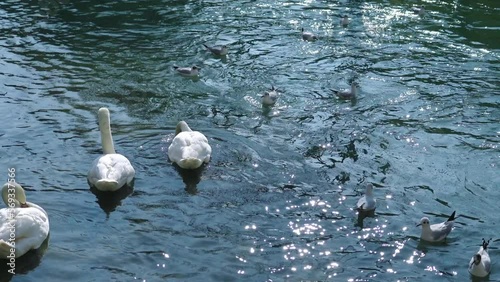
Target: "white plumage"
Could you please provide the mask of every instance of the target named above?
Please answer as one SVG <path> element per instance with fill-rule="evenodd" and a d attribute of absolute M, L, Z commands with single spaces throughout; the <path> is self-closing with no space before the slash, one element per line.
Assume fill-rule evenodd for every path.
<path fill-rule="evenodd" d="M 270 90 L 265 92 L 261 97 L 262 99 L 262 103 L 265 105 L 274 105 L 276 102 L 278 97 L 278 93 L 276 88 L 273 85 Z"/>
<path fill-rule="evenodd" d="M 90 184 L 99 190 L 104 191 L 115 191 L 124 186 L 125 185 L 131 185 L 132 182 L 135 176 L 135 171 L 128 159 L 124 156 L 115 152 L 111 133 L 110 122 L 110 114 L 108 108 L 100 108 L 98 113 L 99 125 L 103 150 L 103 155 L 95 159 L 87 176 Z"/>
<path fill-rule="evenodd" d="M 483 238 L 483 242 L 482 245 L 477 253 L 472 257 L 470 261 L 468 270 L 471 275 L 479 277 L 485 277 L 489 275 L 491 270 L 491 263 L 489 255 L 487 251 L 488 246 L 491 239 L 487 241 L 486 242 Z"/>
<path fill-rule="evenodd" d="M 200 68 L 196 66 L 188 67 L 182 67 L 174 66 L 174 69 L 180 74 L 187 77 L 192 77 L 194 78 L 199 76 L 199 72 Z"/>
<path fill-rule="evenodd" d="M 174 139 L 168 149 L 168 155 L 169 159 L 183 169 L 195 169 L 200 167 L 204 163 L 208 163 L 210 159 L 212 150 L 206 137 L 200 132 L 191 130 L 185 121 L 180 121 L 177 125 Z"/>
<path fill-rule="evenodd" d="M 44 209 L 37 205 L 26 201 L 24 189 L 18 183 L 6 183 L 2 188 L 2 197 L 4 202 L 9 208 L 0 209 L 0 259 L 5 259 L 11 255 L 11 249 L 15 249 L 15 256 L 20 257 L 29 251 L 40 247 L 47 237 L 49 233 L 49 221 L 47 213 Z M 15 233 L 15 241 L 10 240 L 13 229 Z"/>
<path fill-rule="evenodd" d="M 366 212 L 375 210 L 376 206 L 376 200 L 373 196 L 373 185 L 369 182 L 366 187 L 366 191 L 364 195 L 359 199 L 357 205 L 357 209 L 360 211 Z"/>
<path fill-rule="evenodd" d="M 306 41 L 314 41 L 318 39 L 318 37 L 314 34 L 312 32 L 308 32 L 304 31 L 303 27 L 301 30 L 302 32 L 302 39 Z"/>
<path fill-rule="evenodd" d="M 221 56 L 227 55 L 228 51 L 228 47 L 225 45 L 219 46 L 221 45 L 213 46 L 212 47 L 205 44 L 203 44 L 206 48 L 214 54 L 214 55 Z"/>
<path fill-rule="evenodd" d="M 429 218 L 425 217 L 422 218 L 417 226 L 422 226 L 421 239 L 430 242 L 439 242 L 446 239 L 447 235 L 451 232 L 454 224 L 455 216 L 455 210 L 447 221 L 441 223 L 430 225 Z"/>

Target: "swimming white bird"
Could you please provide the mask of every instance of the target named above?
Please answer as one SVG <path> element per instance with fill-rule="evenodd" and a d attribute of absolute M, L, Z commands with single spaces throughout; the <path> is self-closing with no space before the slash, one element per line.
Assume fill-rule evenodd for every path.
<path fill-rule="evenodd" d="M 174 69 L 180 74 L 184 76 L 191 77 L 196 77 L 200 74 L 199 73 L 200 68 L 196 66 L 188 67 L 182 67 L 174 66 Z"/>
<path fill-rule="evenodd" d="M 226 55 L 228 52 L 228 47 L 225 45 L 219 46 L 221 45 L 213 46 L 211 47 L 205 44 L 202 44 L 215 55 L 222 56 Z"/>
<path fill-rule="evenodd" d="M 356 99 L 357 93 L 356 85 L 353 81 L 353 83 L 351 83 L 351 88 L 349 91 L 348 89 L 342 90 L 331 89 L 338 98 L 346 100 L 351 100 Z"/>
<path fill-rule="evenodd" d="M 341 20 L 341 25 L 346 26 L 349 24 L 349 19 L 347 15 L 344 15 L 342 19 Z"/>
<path fill-rule="evenodd" d="M 302 33 L 302 39 L 308 41 L 313 41 L 318 39 L 318 37 L 314 34 L 310 32 L 306 32 L 305 33 L 304 28 L 301 29 Z"/>
<path fill-rule="evenodd" d="M 8 208 L 0 209 L 0 259 L 5 259 L 11 255 L 11 249 L 15 249 L 15 257 L 19 257 L 31 250 L 39 248 L 46 239 L 49 233 L 49 221 L 47 212 L 39 206 L 33 203 L 26 201 L 26 197 L 24 189 L 17 183 L 10 182 L 3 185 L 2 190 L 2 199 Z M 14 235 L 15 241 L 12 241 L 12 231 L 15 231 Z"/>
<path fill-rule="evenodd" d="M 419 221 L 421 222 L 415 226 L 422 226 L 421 239 L 430 242 L 438 242 L 444 240 L 451 231 L 453 227 L 455 218 L 455 210 L 448 219 L 447 221 L 441 223 L 430 225 L 429 218 L 424 217 Z"/>
<path fill-rule="evenodd" d="M 421 6 L 419 7 L 421 8 L 413 8 L 413 10 L 414 14 L 418 14 L 419 16 L 423 16 L 425 13 L 425 9 L 423 5 Z"/>
<path fill-rule="evenodd" d="M 115 191 L 127 184 L 130 186 L 135 176 L 135 171 L 128 159 L 124 156 L 115 152 L 111 133 L 110 122 L 110 114 L 108 109 L 103 107 L 99 109 L 98 114 L 99 127 L 101 135 L 101 140 L 103 152 L 103 155 L 95 159 L 87 176 L 89 183 L 97 189 L 101 191 Z"/>
<path fill-rule="evenodd" d="M 373 185 L 369 182 L 366 186 L 366 190 L 365 195 L 364 195 L 358 200 L 357 205 L 357 209 L 360 211 L 366 212 L 370 211 L 375 210 L 376 206 L 376 200 L 373 196 Z"/>
<path fill-rule="evenodd" d="M 276 103 L 278 97 L 278 93 L 276 88 L 273 86 L 272 85 L 271 90 L 267 91 L 261 96 L 262 99 L 262 103 L 265 105 L 272 105 Z"/>
<path fill-rule="evenodd" d="M 487 241 L 483 240 L 482 245 L 477 253 L 472 257 L 470 261 L 468 270 L 471 275 L 479 277 L 484 277 L 488 276 L 491 270 L 491 263 L 489 255 L 487 251 L 487 248 L 491 239 Z"/>
<path fill-rule="evenodd" d="M 195 169 L 200 167 L 204 163 L 208 163 L 211 156 L 212 149 L 208 142 L 207 138 L 200 132 L 196 131 L 192 131 L 185 121 L 180 121 L 177 125 L 174 139 L 168 149 L 168 155 L 169 159 L 183 169 Z"/>

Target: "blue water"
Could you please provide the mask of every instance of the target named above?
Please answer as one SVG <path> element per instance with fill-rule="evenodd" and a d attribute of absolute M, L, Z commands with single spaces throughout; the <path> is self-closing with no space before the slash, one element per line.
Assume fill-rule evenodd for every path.
<path fill-rule="evenodd" d="M 105 1 L 7 1 L 0 4 L 0 149 L 0 172 L 15 167 L 17 181 L 26 188 L 28 200 L 43 206 L 49 215 L 51 231 L 47 247 L 18 264 L 19 274 L 13 277 L 1 274 L 2 281 L 438 281 L 471 281 L 466 266 L 484 238 L 493 238 L 490 253 L 493 265 L 489 281 L 500 281 L 497 208 L 500 195 L 500 99 L 499 76 L 500 22 L 498 1 L 300 1 Z M 134 188 L 112 198 L 98 199 L 88 187 L 86 175 L 93 160 L 102 153 L 96 111 L 103 106 L 109 107 L 116 150 L 130 159 L 137 173 Z M 193 129 L 205 133 L 213 149 L 212 161 L 197 175 L 180 173 L 168 162 L 167 151 L 178 120 L 186 120 Z M 417 223 L 425 215 L 434 223 L 445 220 L 455 209 L 460 217 L 445 244 L 420 244 Z M 368 182 L 373 183 L 378 204 L 376 214 L 359 222 L 353 208 Z M 348 88 L 352 80 L 360 85 L 357 102 L 341 101 L 332 96 L 331 88 Z M 273 85 L 281 91 L 276 105 L 263 109 L 259 96 Z M 172 67 L 194 65 L 202 67 L 200 78 L 193 80 L 176 75 Z M 228 44 L 230 51 L 226 58 L 213 57 L 201 44 Z M 301 40 L 301 27 L 320 36 L 316 43 Z M 410 11 L 423 3 L 427 11 L 423 18 Z M 348 14 L 352 22 L 345 28 L 338 25 L 342 14 Z"/>

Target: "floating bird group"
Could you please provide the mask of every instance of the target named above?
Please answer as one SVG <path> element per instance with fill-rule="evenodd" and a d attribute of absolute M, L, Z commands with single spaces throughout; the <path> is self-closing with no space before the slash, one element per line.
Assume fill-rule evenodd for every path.
<path fill-rule="evenodd" d="M 0 209 L 0 258 L 7 258 L 14 251 L 16 257 L 22 256 L 31 250 L 37 250 L 48 237 L 49 233 L 49 221 L 47 212 L 41 207 L 26 200 L 25 190 L 18 183 L 9 182 L 2 186 L 2 198 L 7 208 Z M 98 113 L 98 121 L 101 138 L 102 154 L 93 161 L 87 175 L 87 179 L 90 186 L 104 192 L 115 192 L 125 186 L 132 186 L 136 173 L 130 161 L 123 155 L 116 153 L 113 142 L 111 130 L 110 111 L 106 108 L 99 108 Z M 185 121 L 178 121 L 175 131 L 175 135 L 168 148 L 168 157 L 170 161 L 182 169 L 195 170 L 210 162 L 212 154 L 212 149 L 206 136 L 198 131 L 193 131 Z M 444 241 L 453 229 L 457 212 L 453 212 L 446 221 L 431 225 L 428 217 L 423 217 L 417 226 L 421 226 L 421 240 L 433 243 Z M 491 261 L 488 252 L 488 247 L 491 240 L 483 241 L 477 253 L 473 255 L 468 266 L 468 270 L 472 276 L 485 277 L 491 273 Z M 357 201 L 356 208 L 359 212 L 375 212 L 377 202 L 373 192 L 373 186 L 370 182 L 366 187 L 365 194 Z M 351 82 L 351 89 L 341 90 L 331 90 L 339 99 L 354 100 L 357 96 L 356 82 Z M 275 104 L 279 95 L 278 90 L 273 86 L 261 96 L 263 105 L 270 106 Z M 195 77 L 199 76 L 200 67 L 194 65 L 190 67 L 182 67 L 174 66 L 174 70 L 181 75 L 188 77 Z M 206 49 L 216 56 L 226 56 L 229 50 L 227 45 L 220 45 L 210 46 L 203 44 Z M 318 36 L 311 32 L 306 31 L 302 28 L 302 39 L 306 41 L 313 41 L 318 40 Z M 12 224 L 14 224 L 16 238 L 15 245 L 10 241 Z M 349 17 L 345 14 L 339 23 L 346 27 L 349 23 Z M 417 14 L 422 16 L 425 12 L 424 5 L 413 10 Z"/>

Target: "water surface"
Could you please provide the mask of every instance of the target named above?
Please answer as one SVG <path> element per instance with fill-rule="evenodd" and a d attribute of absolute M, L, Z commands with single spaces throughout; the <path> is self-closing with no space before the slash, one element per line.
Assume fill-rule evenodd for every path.
<path fill-rule="evenodd" d="M 214 281 L 468 281 L 467 264 L 483 239 L 493 237 L 491 259 L 499 256 L 497 208 L 500 154 L 499 27 L 499 1 L 425 1 L 427 12 L 422 18 L 410 11 L 421 3 L 400 1 L 122 1 L 64 1 L 6 1 L 0 5 L 0 108 L 3 126 L 0 130 L 1 169 L 17 168 L 16 180 L 25 186 L 30 200 L 44 207 L 50 216 L 51 232 L 48 246 L 40 259 L 11 281 Z M 100 106 L 109 107 L 116 150 L 130 159 L 137 172 L 134 188 L 113 199 L 95 198 L 85 179 L 91 163 L 101 152 L 96 115 Z M 213 149 L 213 159 L 198 175 L 184 175 L 168 162 L 167 152 L 177 121 L 186 120 L 192 128 L 206 134 Z M 460 217 L 445 245 L 419 244 L 420 229 L 415 226 L 423 215 L 430 217 L 431 223 L 445 220 L 455 209 Z M 369 181 L 374 184 L 378 205 L 376 215 L 359 222 L 353 207 Z M 332 96 L 331 88 L 347 88 L 353 80 L 360 85 L 357 102 L 341 101 Z M 275 107 L 262 108 L 259 96 L 273 85 L 282 93 Z M 178 76 L 171 67 L 199 65 L 203 72 L 197 81 Z M 225 59 L 212 56 L 201 44 L 227 44 L 231 51 Z M 317 42 L 301 41 L 300 28 L 319 34 Z M 338 26 L 343 13 L 352 19 L 348 27 Z M 499 269 L 494 262 L 490 280 L 498 280 Z"/>

